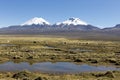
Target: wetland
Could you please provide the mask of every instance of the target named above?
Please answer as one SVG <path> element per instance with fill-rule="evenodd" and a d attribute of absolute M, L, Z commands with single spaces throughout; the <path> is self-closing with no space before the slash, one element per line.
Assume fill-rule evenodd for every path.
<path fill-rule="evenodd" d="M 50 37 L 33 37 L 35 36 L 29 37 L 31 36 L 26 37 L 22 36 L 17 37 L 11 36 L 13 37 L 7 36 L 0 36 L 0 65 L 1 79 L 7 79 L 12 80 L 16 79 L 25 80 L 24 78 L 27 78 L 27 80 L 62 80 L 85 80 L 87 79 L 92 80 L 96 79 L 100 80 L 104 79 L 109 80 L 113 79 L 114 80 L 119 80 L 120 71 L 120 41 L 111 41 L 91 40 L 86 40 L 74 39 Z M 30 74 L 28 76 L 24 76 L 28 74 Z M 35 79 L 38 77 L 40 79 Z"/>

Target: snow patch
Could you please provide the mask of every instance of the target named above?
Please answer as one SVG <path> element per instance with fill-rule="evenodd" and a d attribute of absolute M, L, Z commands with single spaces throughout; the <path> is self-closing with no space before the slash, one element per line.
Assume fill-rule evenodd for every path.
<path fill-rule="evenodd" d="M 63 22 L 59 22 L 55 24 L 58 25 L 62 25 L 60 24 L 67 25 L 89 25 L 87 23 L 83 21 L 78 18 L 69 18 L 69 19 Z"/>
<path fill-rule="evenodd" d="M 46 21 L 46 20 L 42 18 L 34 17 L 34 18 L 29 20 L 22 24 L 21 23 L 22 27 L 24 25 L 34 25 L 32 24 L 39 25 L 50 25 L 50 23 Z"/>

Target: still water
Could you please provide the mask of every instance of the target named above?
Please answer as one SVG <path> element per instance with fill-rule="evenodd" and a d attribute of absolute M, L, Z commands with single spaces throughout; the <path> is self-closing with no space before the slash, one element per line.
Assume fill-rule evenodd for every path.
<path fill-rule="evenodd" d="M 0 66 L 0 71 L 4 72 L 8 71 L 12 72 L 17 71 L 27 70 L 35 72 L 37 71 L 37 72 L 52 73 L 72 73 L 87 72 L 101 71 L 116 70 L 120 70 L 120 68 L 118 68 L 111 66 L 108 67 L 104 66 L 93 66 L 85 64 L 81 64 L 79 65 L 74 63 L 68 62 L 58 62 L 54 63 L 48 62 L 44 62 L 36 63 L 32 64 L 32 65 L 26 62 L 17 63 L 11 62 L 7 62 L 5 63 L 1 63 Z"/>

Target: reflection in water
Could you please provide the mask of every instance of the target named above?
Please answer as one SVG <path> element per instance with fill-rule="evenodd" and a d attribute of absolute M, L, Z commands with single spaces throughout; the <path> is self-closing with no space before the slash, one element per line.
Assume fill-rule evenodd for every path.
<path fill-rule="evenodd" d="M 30 63 L 24 62 L 19 63 L 9 62 L 5 62 L 7 63 L 0 64 L 0 71 L 4 71 L 2 72 L 9 71 L 19 71 L 26 70 L 33 71 L 42 72 L 57 73 L 75 73 L 84 72 L 97 71 L 101 71 L 116 70 L 120 70 L 120 68 L 111 67 L 99 66 L 92 66 L 85 64 L 79 65 L 69 62 L 55 62 L 57 63 L 46 62 L 36 63 L 32 65 L 28 64 Z"/>

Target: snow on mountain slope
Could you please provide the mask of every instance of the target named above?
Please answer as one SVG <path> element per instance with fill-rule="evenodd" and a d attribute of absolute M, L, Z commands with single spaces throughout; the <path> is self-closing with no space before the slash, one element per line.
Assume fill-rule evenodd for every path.
<path fill-rule="evenodd" d="M 39 25 L 49 25 L 51 24 L 42 18 L 34 17 L 34 18 L 29 20 L 26 22 L 20 25 L 23 25 L 21 26 L 26 25 L 34 25 L 32 24 Z"/>
<path fill-rule="evenodd" d="M 87 23 L 83 21 L 78 18 L 69 18 L 69 19 L 63 22 L 59 22 L 55 24 L 58 25 L 62 25 L 60 24 L 65 25 L 89 25 Z"/>

